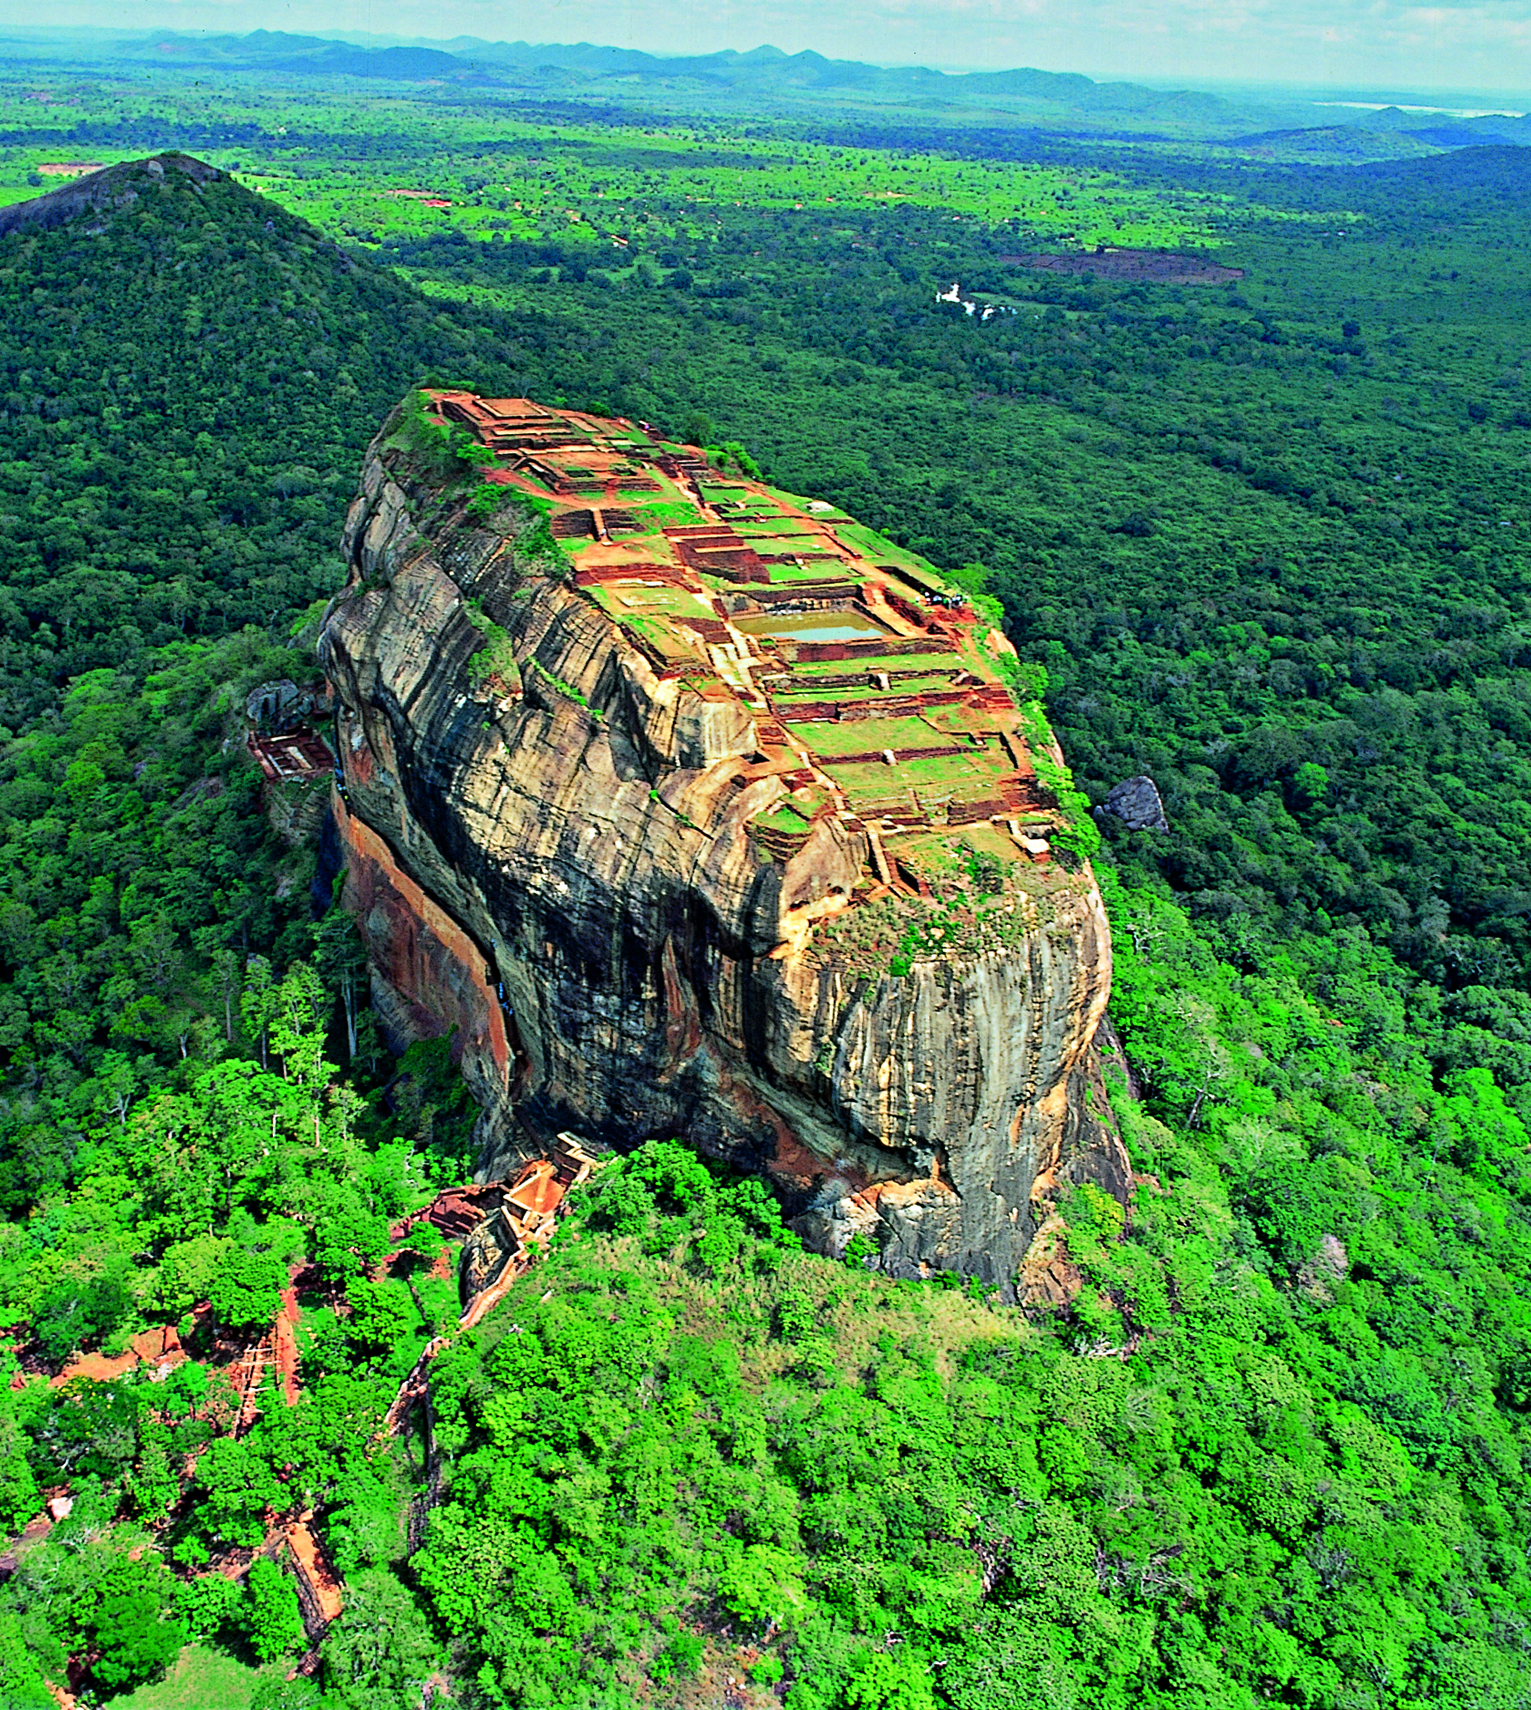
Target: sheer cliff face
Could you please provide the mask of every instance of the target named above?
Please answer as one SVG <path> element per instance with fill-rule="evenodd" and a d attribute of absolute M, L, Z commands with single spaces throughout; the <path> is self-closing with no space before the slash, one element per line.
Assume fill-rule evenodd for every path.
<path fill-rule="evenodd" d="M 487 1111 L 491 1170 L 561 1127 L 616 1144 L 673 1134 L 775 1179 L 812 1244 L 837 1252 L 858 1232 L 875 1240 L 892 1271 L 953 1267 L 1010 1288 L 1063 1180 L 1088 1177 L 1120 1195 L 1128 1179 L 1118 1140 L 1095 1119 L 1105 1105 L 1091 1046 L 1111 974 L 1108 929 L 1092 876 L 1022 858 L 981 910 L 952 907 L 844 800 L 771 853 L 757 826 L 805 772 L 769 766 L 765 704 L 673 672 L 585 592 L 527 569 L 501 531 L 476 524 L 381 443 L 373 447 L 345 535 L 352 575 L 325 628 L 320 651 L 338 697 L 349 899 L 372 949 L 378 998 L 399 1032 L 457 1029 L 464 1069 Z M 938 915 L 947 943 L 927 950 Z"/>

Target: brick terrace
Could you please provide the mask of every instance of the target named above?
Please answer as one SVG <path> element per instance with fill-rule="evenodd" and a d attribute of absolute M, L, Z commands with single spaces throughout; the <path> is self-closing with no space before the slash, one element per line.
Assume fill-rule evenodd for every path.
<path fill-rule="evenodd" d="M 487 478 L 551 505 L 549 529 L 575 560 L 575 586 L 617 622 L 662 678 L 683 679 L 706 698 L 736 697 L 755 713 L 758 753 L 739 768 L 736 787 L 776 774 L 789 791 L 753 828 L 763 847 L 784 858 L 802 845 L 818 817 L 835 814 L 849 830 L 872 829 L 880 838 L 987 822 L 1008 836 L 1018 858 L 1033 858 L 1046 810 L 1010 695 L 980 637 L 982 628 L 972 608 L 923 561 L 888 549 L 870 559 L 840 512 L 713 469 L 696 448 L 660 440 L 641 424 L 546 407 L 527 399 L 487 399 L 463 392 L 428 392 L 441 418 L 467 428 L 497 456 Z M 890 746 L 854 743 L 823 753 L 824 725 L 897 721 L 907 737 L 922 723 L 929 735 Z"/>

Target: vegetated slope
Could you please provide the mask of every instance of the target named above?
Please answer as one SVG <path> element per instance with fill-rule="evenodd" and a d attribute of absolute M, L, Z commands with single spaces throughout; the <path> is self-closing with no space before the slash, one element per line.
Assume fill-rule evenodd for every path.
<path fill-rule="evenodd" d="M 182 1592 L 171 1575 L 263 1537 L 268 1471 L 230 1440 L 186 1467 L 230 1419 L 204 1368 L 270 1325 L 290 1261 L 326 1254 L 337 1285 L 388 1249 L 388 1218 L 471 1168 L 462 1092 L 441 1049 L 413 1064 L 385 1110 L 342 1087 L 321 1054 L 340 991 L 362 974 L 344 918 L 311 924 L 312 849 L 287 850 L 272 833 L 243 738 L 244 691 L 271 676 L 312 677 L 312 631 L 303 610 L 333 580 L 333 546 L 359 454 L 375 424 L 367 392 L 471 351 L 490 317 L 460 317 L 343 258 L 300 222 L 204 169 L 172 159 L 115 169 L 91 207 L 55 230 L 27 226 L 0 240 L 8 392 L 4 421 L 8 720 L 0 748 L 0 1050 L 0 1299 L 24 1346 L 25 1374 L 7 1353 L 0 1525 L 10 1538 L 42 1510 L 41 1486 L 68 1486 L 74 1512 L 8 1581 L 0 1606 L 0 1703 L 48 1707 L 42 1676 L 64 1683 L 73 1656 L 97 1693 L 119 1692 L 162 1673 L 189 1632 L 221 1640 L 255 1662 L 306 1643 L 291 1582 L 267 1563 L 239 1585 L 215 1575 Z M 350 1465 L 362 1499 L 394 1475 L 367 1467 L 355 1416 L 356 1378 L 370 1356 L 331 1335 L 338 1389 L 308 1371 L 310 1446 L 280 1451 L 318 1495 Z M 142 1326 L 179 1326 L 195 1359 L 167 1384 L 128 1374 L 49 1387 L 76 1350 L 119 1356 Z M 400 1275 L 373 1330 L 396 1352 L 456 1316 L 454 1284 Z M 364 1014 L 351 1071 L 363 1081 L 382 1055 Z M 212 1295 L 214 1318 L 185 1316 Z"/>
<path fill-rule="evenodd" d="M 361 452 L 396 390 L 442 361 L 501 375 L 504 343 L 492 316 L 456 315 L 336 250 L 299 222 L 208 169 L 172 157 L 113 169 L 91 207 L 59 229 L 23 227 L 0 239 L 0 359 L 6 372 L 0 433 L 1 703 L 7 726 L 0 748 L 0 1045 L 7 1066 L 0 1115 L 0 1203 L 19 1217 L 68 1183 L 71 1157 L 98 1114 L 228 1048 L 249 955 L 286 962 L 308 951 L 312 849 L 284 850 L 268 826 L 239 716 L 246 688 L 269 677 L 313 678 L 312 629 L 295 641 L 293 627 L 308 606 L 341 581 L 335 544 Z"/>
<path fill-rule="evenodd" d="M 451 1331 L 454 1300 L 413 1250 L 381 1281 L 387 1218 L 411 1202 L 419 1151 L 359 1145 L 319 1052 L 306 978 L 294 975 L 269 1011 L 281 1075 L 238 1060 L 197 1067 L 181 1097 L 150 1096 L 103 1115 L 35 1242 L 9 1241 L 6 1298 L 65 1346 L 80 1309 L 166 1323 L 206 1290 L 225 1334 L 251 1336 L 269 1318 L 287 1259 L 312 1259 L 298 1406 L 269 1395 L 253 1430 L 221 1439 L 204 1372 L 1 1390 L 0 1515 L 14 1528 L 36 1509 L 38 1486 L 70 1481 L 76 1511 L 0 1588 L 0 1684 L 18 1705 L 46 1710 L 35 1675 L 79 1654 L 104 1688 L 153 1677 L 186 1633 L 257 1658 L 297 1646 L 289 1590 L 197 1571 L 261 1540 L 269 1519 L 309 1513 L 346 1579 L 346 1612 L 324 1639 L 318 1683 L 272 1684 L 261 1710 L 413 1710 L 430 1675 L 449 1674 L 470 1705 L 682 1706 L 729 1683 L 736 1703 L 767 1710 L 784 1684 L 794 1710 L 1031 1710 L 1060 1703 L 1249 1710 L 1272 1703 L 1512 1710 L 1525 1696 L 1527 1373 L 1527 1133 L 1482 1074 L 1437 1097 L 1417 1054 L 1384 1065 L 1305 992 L 1297 961 L 1249 977 L 1216 963 L 1172 905 L 1110 888 L 1122 934 L 1121 1017 L 1133 1053 L 1176 1093 L 1155 1102 L 1166 1124 L 1117 1095 L 1142 1180 L 1132 1223 L 1088 1186 L 1067 1202 L 1070 1248 L 1091 1284 L 1069 1312 L 1032 1325 L 973 1291 L 897 1282 L 801 1253 L 761 1184 L 721 1178 L 681 1147 L 653 1144 L 601 1174 L 547 1260 L 436 1362 L 430 1403 L 391 1446 L 375 1438 L 388 1399 L 430 1335 Z M 1211 1082 L 1219 1101 L 1204 1128 L 1186 1110 Z"/>
<path fill-rule="evenodd" d="M 1266 132 L 1230 139 L 1228 147 L 1259 159 L 1321 163 L 1416 158 L 1433 154 L 1436 150 L 1412 133 L 1397 132 L 1356 125 L 1343 124 Z"/>
<path fill-rule="evenodd" d="M 66 678 L 186 637 L 223 634 L 251 623 L 283 634 L 292 615 L 337 584 L 336 542 L 359 451 L 394 398 L 432 365 L 503 362 L 503 344 L 375 270 L 353 262 L 301 221 L 182 156 L 114 168 L 33 205 L 7 210 L 0 247 L 0 531 L 7 569 L 0 595 L 0 721 L 16 730 L 52 704 Z"/>
<path fill-rule="evenodd" d="M 432 1389 L 443 1498 L 407 1571 L 489 1705 L 687 1703 L 731 1680 L 738 1702 L 766 1709 L 780 1685 L 794 1710 L 1034 1710 L 1063 1703 L 1245 1710 L 1272 1703 L 1510 1709 L 1527 1691 L 1528 1663 L 1515 1638 L 1525 1601 L 1524 1316 L 1509 1285 L 1529 1257 L 1526 1224 L 1494 1179 L 1507 1167 L 1524 1193 L 1526 1134 L 1480 1086 L 1440 1110 L 1443 1161 L 1434 1167 L 1391 1138 L 1420 1084 L 1403 1078 L 1337 1099 L 1369 1066 L 1341 1044 L 1317 1067 L 1325 1016 L 1282 970 L 1250 990 L 1208 965 L 1181 921 L 1159 914 L 1156 967 L 1132 972 L 1131 1039 L 1150 1050 L 1176 1032 L 1173 1003 L 1216 1001 L 1225 1027 L 1271 1018 L 1262 1040 L 1280 1067 L 1243 1087 L 1249 1113 L 1198 1138 L 1122 1106 L 1147 1178 L 1127 1240 L 1109 1200 L 1083 1189 L 1069 1206 L 1070 1244 L 1094 1283 L 1072 1316 L 1035 1326 L 929 1284 L 896 1284 L 794 1252 L 767 1200 L 713 1179 L 681 1147 L 649 1146 L 599 1176 L 550 1259 L 438 1363 Z M 1494 1156 L 1469 1173 L 1444 1157 L 1476 1134 Z M 1311 1122 L 1335 1150 L 1308 1158 L 1297 1133 Z"/>

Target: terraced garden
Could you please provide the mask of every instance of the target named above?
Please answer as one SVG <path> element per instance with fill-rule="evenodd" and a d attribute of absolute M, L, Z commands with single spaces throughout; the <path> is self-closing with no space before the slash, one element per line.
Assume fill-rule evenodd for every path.
<path fill-rule="evenodd" d="M 436 420 L 466 428 L 496 455 L 485 481 L 513 489 L 547 515 L 550 531 L 572 563 L 576 588 L 618 622 L 661 679 L 679 682 L 706 698 L 734 697 L 753 714 L 755 751 L 733 760 L 751 783 L 776 776 L 782 788 L 751 823 L 765 854 L 790 859 L 831 818 L 847 833 L 866 832 L 873 859 L 857 895 L 929 894 L 927 876 L 950 862 L 950 838 L 1005 864 L 1047 865 L 1056 804 L 1037 778 L 1025 732 L 1038 727 L 1039 711 L 1018 708 L 1003 680 L 1010 644 L 932 565 L 819 501 L 775 490 L 729 466 L 729 455 L 659 438 L 637 423 L 439 389 L 422 395 Z"/>

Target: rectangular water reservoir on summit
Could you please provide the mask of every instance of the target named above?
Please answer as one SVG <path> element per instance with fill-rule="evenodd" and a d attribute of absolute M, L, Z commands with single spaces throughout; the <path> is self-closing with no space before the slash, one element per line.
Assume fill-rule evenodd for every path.
<path fill-rule="evenodd" d="M 782 615 L 745 616 L 734 620 L 738 629 L 751 635 L 784 637 L 801 642 L 826 642 L 860 640 L 882 636 L 889 632 L 858 610 L 847 609 Z"/>

